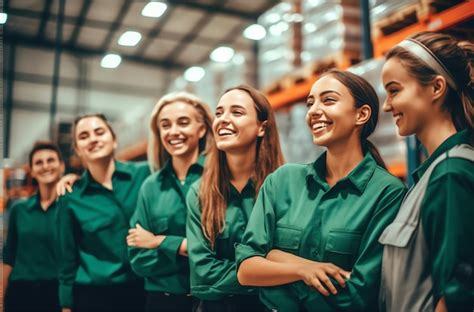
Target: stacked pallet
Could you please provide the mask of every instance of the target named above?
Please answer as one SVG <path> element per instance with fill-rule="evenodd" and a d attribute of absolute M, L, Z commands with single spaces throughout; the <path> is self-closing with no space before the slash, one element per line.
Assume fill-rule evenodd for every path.
<path fill-rule="evenodd" d="M 373 4 L 371 9 L 372 31 L 373 38 L 376 38 L 389 35 L 398 31 L 406 27 L 425 20 L 431 15 L 447 9 L 465 1 L 461 0 L 380 0 L 376 0 Z"/>

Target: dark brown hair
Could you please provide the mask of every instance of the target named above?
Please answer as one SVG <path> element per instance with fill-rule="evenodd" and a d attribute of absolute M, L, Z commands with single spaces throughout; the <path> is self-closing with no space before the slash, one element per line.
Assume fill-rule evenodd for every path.
<path fill-rule="evenodd" d="M 231 174 L 227 162 L 225 152 L 218 150 L 214 142 L 213 143 L 207 157 L 205 168 L 200 187 L 200 203 L 202 212 L 201 225 L 205 236 L 209 241 L 212 247 L 218 234 L 222 232 L 225 224 L 225 215 L 230 193 L 230 187 L 229 182 L 231 178 Z M 284 159 L 281 151 L 279 138 L 277 130 L 274 112 L 267 98 L 260 92 L 252 87 L 245 85 L 241 85 L 227 90 L 223 94 L 233 90 L 240 90 L 245 92 L 251 97 L 254 102 L 258 121 L 262 123 L 266 121 L 264 137 L 257 137 L 256 159 L 255 170 L 252 177 L 257 194 L 265 178 L 272 172 L 284 163 Z"/>
<path fill-rule="evenodd" d="M 361 145 L 364 152 L 370 152 L 380 167 L 387 168 L 378 150 L 367 138 L 374 132 L 378 122 L 379 108 L 379 100 L 375 90 L 371 85 L 371 84 L 361 77 L 348 71 L 344 71 L 336 69 L 332 69 L 322 75 L 325 76 L 330 75 L 345 86 L 353 97 L 355 106 L 357 109 L 367 104 L 371 109 L 371 114 L 369 119 L 363 126 L 360 137 Z"/>
<path fill-rule="evenodd" d="M 33 147 L 29 154 L 29 164 L 31 168 L 32 166 L 32 161 L 35 153 L 41 150 L 50 150 L 54 151 L 57 155 L 60 162 L 64 162 L 62 154 L 58 146 L 52 142 L 50 141 L 37 141 L 33 146 Z"/>
<path fill-rule="evenodd" d="M 422 44 L 434 54 L 449 72 L 453 78 L 458 90 L 454 90 L 451 86 L 447 85 L 448 90 L 445 102 L 443 104 L 443 108 L 450 113 L 453 123 L 458 131 L 467 128 L 473 128 L 474 122 L 474 108 L 473 73 L 472 67 L 474 58 L 474 45 L 468 41 L 460 42 L 450 35 L 430 32 L 421 32 L 408 37 Z M 386 56 L 387 60 L 391 58 L 398 58 L 411 76 L 415 77 L 421 85 L 426 85 L 433 81 L 439 74 L 412 53 L 399 46 L 396 46 L 390 50 Z"/>

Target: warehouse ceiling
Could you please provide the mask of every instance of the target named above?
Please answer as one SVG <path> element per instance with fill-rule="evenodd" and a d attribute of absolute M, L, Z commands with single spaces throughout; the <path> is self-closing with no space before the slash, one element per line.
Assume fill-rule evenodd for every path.
<path fill-rule="evenodd" d="M 242 32 L 248 26 L 256 22 L 259 15 L 281 1 L 275 0 L 160 0 L 168 6 L 163 15 L 156 17 L 143 16 L 142 11 L 150 1 L 132 0 L 3 0 L 3 12 L 9 15 L 6 23 L 0 26 L 3 39 L 4 100 L 5 122 L 4 129 L 5 142 L 4 157 L 20 161 L 24 160 L 33 142 L 39 139 L 57 139 L 68 138 L 61 128 L 79 114 L 90 112 L 103 112 L 111 121 L 118 135 L 120 148 L 125 148 L 146 137 L 149 113 L 158 99 L 167 92 L 189 66 L 209 64 L 210 53 L 219 46 L 229 46 L 251 60 L 255 51 L 255 41 L 243 37 Z M 126 30 L 141 33 L 141 39 L 136 46 L 118 45 L 119 38 Z M 101 59 L 108 53 L 120 54 L 122 62 L 116 69 L 101 68 Z M 212 100 L 207 100 L 211 105 L 216 96 L 211 95 Z"/>
<path fill-rule="evenodd" d="M 249 25 L 255 22 L 260 14 L 279 2 L 275 0 L 174 0 L 167 1 L 168 7 L 164 14 L 158 18 L 146 17 L 141 15 L 142 10 L 149 1 L 129 0 L 75 0 L 65 2 L 61 44 L 62 50 L 87 55 L 102 55 L 108 52 L 119 53 L 123 59 L 168 69 L 183 69 L 191 65 L 199 64 L 208 60 L 210 52 L 218 46 L 225 44 L 241 50 L 252 49 L 253 42 L 242 37 L 242 31 Z M 61 14 L 60 0 L 4 0 L 4 12 L 8 13 L 8 22 L 4 30 L 5 43 L 11 42 L 25 45 L 52 48 L 56 46 L 58 38 L 57 27 Z M 128 29 L 141 33 L 142 39 L 137 46 L 127 47 L 118 45 L 118 37 Z"/>

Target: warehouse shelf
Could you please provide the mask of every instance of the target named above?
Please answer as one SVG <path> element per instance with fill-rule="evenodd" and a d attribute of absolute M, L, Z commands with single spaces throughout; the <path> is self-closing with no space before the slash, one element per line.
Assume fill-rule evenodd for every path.
<path fill-rule="evenodd" d="M 413 33 L 427 30 L 432 31 L 439 31 L 447 29 L 470 19 L 474 18 L 474 0 L 471 0 L 452 7 L 441 12 L 426 16 L 426 18 L 419 22 L 390 35 L 377 38 L 374 42 L 374 57 L 379 58 L 392 47 Z M 319 75 L 313 75 L 287 88 L 266 94 L 273 108 L 281 108 L 303 100 L 307 97 L 313 84 L 317 79 Z M 351 66 L 348 63 L 347 66 L 340 66 L 339 69 L 346 69 Z"/>

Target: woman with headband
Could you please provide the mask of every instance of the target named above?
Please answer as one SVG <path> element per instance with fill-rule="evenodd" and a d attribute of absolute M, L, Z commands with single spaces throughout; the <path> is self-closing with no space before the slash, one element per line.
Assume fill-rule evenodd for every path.
<path fill-rule="evenodd" d="M 429 156 L 413 173 L 415 184 L 405 199 L 394 222 L 386 228 L 379 240 L 384 246 L 380 308 L 387 311 L 419 311 L 472 310 L 474 306 L 474 249 L 472 245 L 474 238 L 474 211 L 472 203 L 474 196 L 474 153 L 473 146 L 474 97 L 472 77 L 473 44 L 460 42 L 448 35 L 426 32 L 413 35 L 390 50 L 382 72 L 382 80 L 388 96 L 383 107 L 385 111 L 392 112 L 400 134 L 405 136 L 415 134 L 425 147 Z"/>

